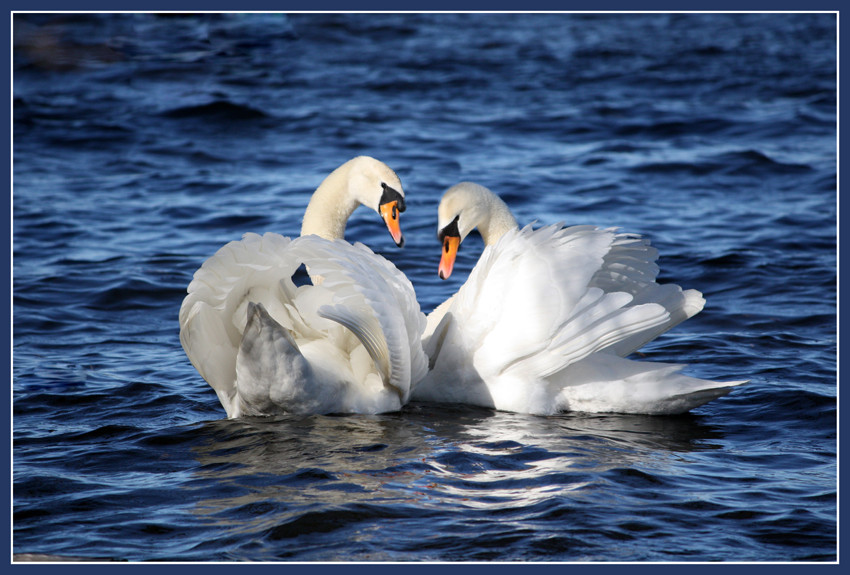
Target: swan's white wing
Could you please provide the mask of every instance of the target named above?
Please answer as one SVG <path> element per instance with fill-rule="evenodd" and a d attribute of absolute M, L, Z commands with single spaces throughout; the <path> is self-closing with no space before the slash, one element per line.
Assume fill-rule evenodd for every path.
<path fill-rule="evenodd" d="M 643 331 L 661 325 L 670 317 L 663 307 L 654 303 L 633 305 L 633 296 L 625 292 L 607 292 L 590 284 L 618 236 L 610 230 L 601 230 L 586 226 L 564 228 L 554 225 L 535 230 L 529 227 L 507 233 L 491 248 L 487 248 L 467 281 L 458 292 L 451 312 L 463 335 L 464 346 L 472 352 L 475 367 L 485 378 L 502 375 L 510 371 L 521 372 L 525 378 L 545 377 L 584 357 Z"/>
<path fill-rule="evenodd" d="M 191 362 L 216 391 L 229 416 L 271 413 L 276 411 L 321 412 L 375 412 L 397 409 L 408 397 L 411 384 L 424 376 L 427 366 L 420 340 L 425 321 L 408 279 L 389 262 L 362 246 L 353 246 L 342 240 L 332 241 L 313 236 L 291 240 L 269 232 L 263 236 L 247 233 L 241 241 L 231 242 L 206 261 L 196 273 L 180 311 L 181 342 Z M 323 277 L 321 285 L 296 287 L 291 278 L 301 264 L 307 264 L 311 275 Z M 313 363 L 308 379 L 283 378 L 284 366 L 294 366 L 306 358 Z M 372 376 L 370 356 L 382 377 Z M 369 356 L 358 351 L 356 341 L 362 343 Z M 396 390 L 387 395 L 384 382 Z M 297 369 L 293 373 L 304 375 L 309 370 Z"/>
<path fill-rule="evenodd" d="M 606 292 L 623 291 L 635 297 L 631 305 L 654 303 L 662 306 L 669 313 L 669 320 L 650 329 L 643 330 L 608 347 L 606 351 L 622 356 L 626 356 L 668 330 L 701 311 L 705 303 L 701 293 L 694 289 L 683 290 L 676 284 L 655 284 L 658 268 L 655 262 L 659 254 L 648 240 L 632 234 L 617 234 L 609 252 L 604 256 L 602 266 L 591 279 L 590 286 L 599 288 Z"/>
<path fill-rule="evenodd" d="M 399 356 L 408 358 L 409 367 L 405 367 L 403 373 L 406 373 L 411 387 L 427 373 L 427 357 L 422 349 L 421 340 L 426 324 L 426 318 L 420 309 L 413 285 L 404 273 L 399 270 L 394 264 L 385 258 L 375 255 L 369 247 L 361 243 L 355 243 L 354 247 L 364 253 L 368 257 L 384 281 L 395 301 L 395 307 L 403 321 L 404 332 L 402 337 L 397 338 L 399 345 Z M 383 313 L 378 313 L 379 319 L 383 317 Z M 402 345 L 406 344 L 407 350 Z"/>
<path fill-rule="evenodd" d="M 282 324 L 291 323 L 284 302 L 288 301 L 296 288 L 290 279 L 299 264 L 286 255 L 290 239 L 270 232 L 264 236 L 248 233 L 241 240 L 230 242 L 221 248 L 196 271 L 179 314 L 181 344 L 191 362 L 203 377 L 215 390 L 228 413 L 232 411 L 236 394 L 236 357 L 248 317 L 247 308 L 249 302 L 262 304 Z"/>
<path fill-rule="evenodd" d="M 323 277 L 322 287 L 334 293 L 333 303 L 319 308 L 319 315 L 343 325 L 356 335 L 379 367 L 387 383 L 401 393 L 402 401 L 406 401 L 412 385 L 424 376 L 427 370 L 427 360 L 421 347 L 421 337 L 425 324 L 425 317 L 421 312 L 411 283 L 394 265 L 362 244 L 352 245 L 342 240 L 331 241 L 315 236 L 305 236 L 293 241 L 292 248 L 299 258 L 310 268 L 311 273 Z"/>
<path fill-rule="evenodd" d="M 742 382 L 712 382 L 681 375 L 679 366 L 630 361 L 616 356 L 624 355 L 702 309 L 703 300 L 699 292 L 655 283 L 657 251 L 639 237 L 585 226 L 566 228 L 551 225 L 532 232 L 531 227 L 506 233 L 495 246 L 487 247 L 469 278 L 454 297 L 431 313 L 424 343 L 434 368 L 414 391 L 413 399 L 474 404 L 514 411 L 543 414 L 572 410 L 647 413 L 680 413 L 720 396 Z"/>

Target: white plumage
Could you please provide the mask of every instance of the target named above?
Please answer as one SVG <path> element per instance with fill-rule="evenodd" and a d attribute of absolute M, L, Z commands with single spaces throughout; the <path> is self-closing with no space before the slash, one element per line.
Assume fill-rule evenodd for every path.
<path fill-rule="evenodd" d="M 412 399 L 477 405 L 510 411 L 541 414 L 569 411 L 663 414 L 684 412 L 729 392 L 738 382 L 722 383 L 697 379 L 678 373 L 682 366 L 636 361 L 623 358 L 654 338 L 703 309 L 704 300 L 699 292 L 655 283 L 657 251 L 639 236 L 589 226 L 518 228 L 506 205 L 486 188 L 467 182 L 449 188 L 439 206 L 439 230 L 454 230 L 455 244 L 446 239 L 441 270 L 450 270 L 457 244 L 474 228 L 480 228 L 486 247 L 469 277 L 457 293 L 429 315 L 423 343 L 432 369 L 413 391 Z"/>
<path fill-rule="evenodd" d="M 292 239 L 276 234 L 246 234 L 242 240 L 227 243 L 196 272 L 180 311 L 180 340 L 191 362 L 215 390 L 229 417 L 283 413 L 376 413 L 398 410 L 407 402 L 412 385 L 427 373 L 427 361 L 419 342 L 425 322 L 409 280 L 394 265 L 361 244 L 351 245 L 339 237 L 352 210 L 362 203 L 386 213 L 391 232 L 398 243 L 404 242 L 397 225 L 398 209 L 383 209 L 387 186 L 396 194 L 388 199 L 399 203 L 402 192 L 397 176 L 377 160 L 361 157 L 346 163 L 327 178 L 312 197 L 300 238 Z M 297 287 L 291 278 L 302 264 L 308 268 L 312 283 Z"/>

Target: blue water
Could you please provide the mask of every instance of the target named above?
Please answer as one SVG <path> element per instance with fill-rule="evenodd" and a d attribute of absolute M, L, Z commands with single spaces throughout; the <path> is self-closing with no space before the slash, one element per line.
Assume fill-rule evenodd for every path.
<path fill-rule="evenodd" d="M 832 14 L 402 14 L 292 15 L 18 14 L 14 16 L 13 251 L 13 549 L 16 559 L 151 561 L 837 561 L 836 196 L 836 16 Z M 285 416 L 228 420 L 215 394 L 192 367 L 179 344 L 177 312 L 193 272 L 222 245 L 246 232 L 296 234 L 310 193 L 333 168 L 359 153 L 378 157 L 396 170 L 406 190 L 408 209 L 401 218 L 408 244 L 399 251 L 375 214 L 360 208 L 346 232 L 392 260 L 412 281 L 426 313 L 461 286 L 481 250 L 480 238 L 469 239 L 448 282 L 437 278 L 436 206 L 444 189 L 461 180 L 477 181 L 503 196 L 521 222 L 592 224 L 644 234 L 660 249 L 661 280 L 704 292 L 706 309 L 641 350 L 647 360 L 688 363 L 687 374 L 718 380 L 750 379 L 749 384 L 688 414 L 674 417 L 566 414 L 550 418 L 414 402 L 398 413 L 375 416 Z"/>

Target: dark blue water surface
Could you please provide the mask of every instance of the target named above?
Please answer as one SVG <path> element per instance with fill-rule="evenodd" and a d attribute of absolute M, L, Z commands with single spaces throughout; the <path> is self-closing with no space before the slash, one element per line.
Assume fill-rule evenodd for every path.
<path fill-rule="evenodd" d="M 170 16 L 151 14 L 16 14 L 14 24 L 13 359 L 13 551 L 17 558 L 67 558 L 133 561 L 833 561 L 837 560 L 836 394 L 836 14 L 217 14 Z M 708 300 L 703 312 L 642 349 L 645 359 L 687 363 L 689 375 L 718 380 L 751 379 L 751 383 L 686 415 L 673 417 L 567 414 L 549 418 L 416 402 L 398 413 L 375 416 L 289 416 L 228 420 L 215 394 L 190 364 L 179 343 L 177 312 L 193 273 L 218 247 L 249 232 L 297 235 L 309 195 L 331 169 L 360 153 L 375 156 L 397 170 L 409 198 L 402 222 L 409 243 L 399 251 L 375 214 L 360 208 L 348 225 L 347 239 L 364 241 L 397 264 L 413 281 L 425 313 L 461 286 L 481 250 L 480 238 L 465 242 L 455 273 L 446 283 L 437 278 L 436 206 L 444 189 L 461 180 L 477 181 L 502 195 L 521 222 L 592 224 L 645 234 L 660 251 L 661 280 L 701 290 Z"/>

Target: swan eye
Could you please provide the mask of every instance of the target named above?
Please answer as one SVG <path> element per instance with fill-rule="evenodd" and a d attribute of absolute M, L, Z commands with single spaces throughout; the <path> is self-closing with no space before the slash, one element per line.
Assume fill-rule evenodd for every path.
<path fill-rule="evenodd" d="M 385 183 L 381 182 L 383 192 L 378 205 L 388 204 L 391 202 L 396 202 L 398 212 L 404 212 L 406 208 L 404 198 L 398 191 L 389 186 Z"/>
<path fill-rule="evenodd" d="M 438 231 L 437 237 L 439 241 L 445 240 L 449 237 L 455 237 L 460 238 L 460 234 L 458 226 L 459 218 L 459 213 L 453 220 L 453 221 L 442 229 Z"/>

